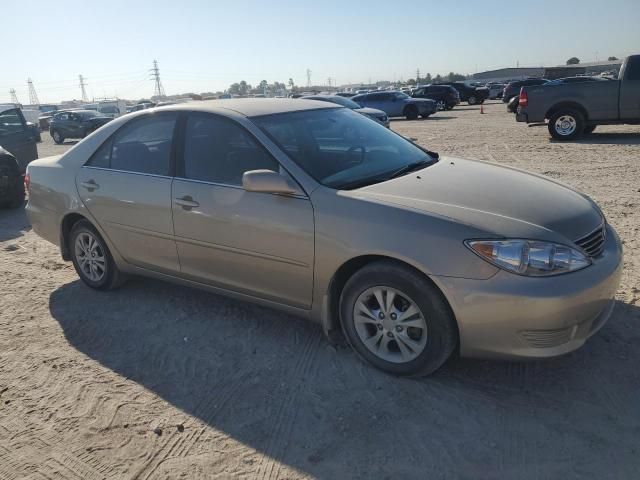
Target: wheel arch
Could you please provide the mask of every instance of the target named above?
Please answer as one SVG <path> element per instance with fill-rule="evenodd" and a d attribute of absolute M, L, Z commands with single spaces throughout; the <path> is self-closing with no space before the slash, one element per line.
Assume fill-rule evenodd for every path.
<path fill-rule="evenodd" d="M 62 258 L 66 261 L 71 261 L 71 255 L 68 243 L 69 235 L 73 227 L 78 221 L 85 220 L 93 225 L 90 219 L 79 213 L 75 212 L 71 212 L 63 216 L 60 227 L 60 247 Z"/>
<path fill-rule="evenodd" d="M 458 323 L 450 303 L 441 288 L 425 273 L 413 265 L 405 261 L 390 256 L 375 254 L 368 254 L 351 258 L 345 262 L 337 269 L 329 283 L 326 293 L 323 320 L 323 328 L 326 334 L 331 338 L 336 334 L 340 335 L 342 332 L 339 310 L 340 297 L 347 282 L 356 272 L 370 264 L 381 261 L 387 261 L 409 269 L 416 273 L 435 288 L 441 295 L 445 302 L 455 322 L 459 344 L 460 335 Z"/>
<path fill-rule="evenodd" d="M 588 115 L 587 111 L 584 106 L 577 102 L 573 101 L 565 101 L 553 105 L 553 106 L 548 109 L 545 115 L 545 118 L 548 119 L 553 115 L 559 111 L 565 109 L 570 109 L 575 110 L 579 112 L 583 115 L 585 121 L 588 120 Z"/>

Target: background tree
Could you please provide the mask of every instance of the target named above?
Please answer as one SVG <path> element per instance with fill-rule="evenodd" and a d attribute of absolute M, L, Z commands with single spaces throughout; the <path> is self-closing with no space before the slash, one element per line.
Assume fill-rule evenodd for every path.
<path fill-rule="evenodd" d="M 434 82 L 437 83 L 442 82 L 443 79 L 442 78 L 440 74 L 437 74 L 434 78 Z"/>
<path fill-rule="evenodd" d="M 238 83 L 234 83 L 229 87 L 228 92 L 229 93 L 233 95 L 240 95 L 240 84 Z"/>
<path fill-rule="evenodd" d="M 288 85 L 291 90 L 293 90 L 295 85 L 293 79 L 291 78 L 289 78 Z"/>
<path fill-rule="evenodd" d="M 259 84 L 258 89 L 260 94 L 261 93 L 266 93 L 266 90 L 268 86 L 268 82 L 266 80 L 262 80 Z"/>
<path fill-rule="evenodd" d="M 618 60 L 618 58 L 614 56 L 609 56 L 607 60 L 610 61 L 614 61 Z"/>
<path fill-rule="evenodd" d="M 432 77 L 430 73 L 427 73 L 425 77 L 424 78 L 424 83 L 431 83 L 432 81 Z"/>
<path fill-rule="evenodd" d="M 242 95 L 246 95 L 249 91 L 251 89 L 251 85 L 247 84 L 247 82 L 243 80 L 239 83 L 239 94 Z"/>
<path fill-rule="evenodd" d="M 416 85 L 416 80 L 412 78 L 411 78 L 409 79 L 408 79 L 406 83 L 409 85 Z"/>
<path fill-rule="evenodd" d="M 575 65 L 580 63 L 580 62 L 579 58 L 575 57 L 570 57 L 566 62 L 567 65 Z"/>

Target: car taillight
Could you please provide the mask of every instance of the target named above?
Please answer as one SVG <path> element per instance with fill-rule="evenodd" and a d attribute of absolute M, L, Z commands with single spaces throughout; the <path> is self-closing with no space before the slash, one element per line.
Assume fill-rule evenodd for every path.
<path fill-rule="evenodd" d="M 528 97 L 527 92 L 522 89 L 521 90 L 519 96 L 519 106 L 525 107 L 528 106 Z"/>
<path fill-rule="evenodd" d="M 30 174 L 27 172 L 24 176 L 24 184 L 25 188 L 27 191 L 28 193 L 30 186 Z"/>

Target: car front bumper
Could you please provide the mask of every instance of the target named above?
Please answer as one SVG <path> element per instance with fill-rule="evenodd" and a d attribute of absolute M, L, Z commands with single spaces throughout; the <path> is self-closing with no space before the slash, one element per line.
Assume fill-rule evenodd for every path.
<path fill-rule="evenodd" d="M 621 244 L 613 228 L 607 225 L 607 237 L 603 255 L 595 260 L 592 265 L 582 270 L 551 277 L 527 277 L 515 275 L 502 270 L 488 280 L 474 280 L 440 277 L 435 278 L 451 305 L 459 326 L 461 355 L 469 357 L 517 359 L 552 357 L 570 352 L 580 347 L 605 324 L 612 312 L 615 304 L 614 297 L 620 281 L 623 259 Z"/>

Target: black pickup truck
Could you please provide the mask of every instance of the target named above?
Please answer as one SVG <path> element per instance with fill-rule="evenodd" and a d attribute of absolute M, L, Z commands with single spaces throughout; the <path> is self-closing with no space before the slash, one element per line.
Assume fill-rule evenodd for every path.
<path fill-rule="evenodd" d="M 617 80 L 604 78 L 599 81 L 577 82 L 549 82 L 543 85 L 523 87 L 520 92 L 518 111 L 516 117 L 517 122 L 542 123 L 547 119 L 550 135 L 559 140 L 573 140 L 581 135 L 593 132 L 597 125 L 608 124 L 640 124 L 640 55 L 633 55 L 626 58 L 622 65 Z"/>

